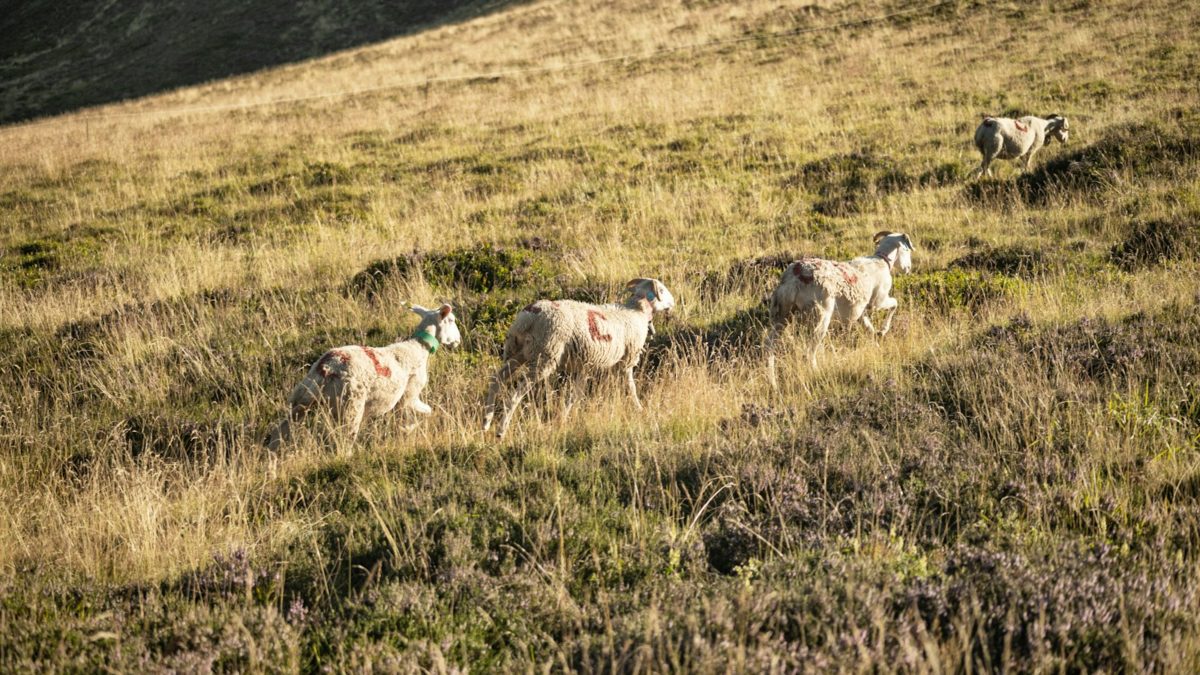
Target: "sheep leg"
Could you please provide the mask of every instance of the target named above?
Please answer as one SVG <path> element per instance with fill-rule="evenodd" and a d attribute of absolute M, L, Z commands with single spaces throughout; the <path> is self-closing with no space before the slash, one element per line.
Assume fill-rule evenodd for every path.
<path fill-rule="evenodd" d="M 817 355 L 821 348 L 823 341 L 827 334 L 835 309 L 835 302 L 832 298 L 822 306 L 818 306 L 819 316 L 817 324 L 814 330 L 813 341 L 810 353 L 810 363 L 814 370 L 817 366 Z"/>
<path fill-rule="evenodd" d="M 413 399 L 409 407 L 415 412 L 426 416 L 432 412 L 432 408 L 426 403 L 418 399 Z"/>
<path fill-rule="evenodd" d="M 483 426 L 483 431 L 488 431 L 491 426 L 496 410 L 496 399 L 499 392 L 509 381 L 520 364 L 514 360 L 506 360 L 494 376 L 490 385 L 485 402 L 485 410 Z"/>
<path fill-rule="evenodd" d="M 345 420 L 345 427 L 352 441 L 356 440 L 362 425 L 365 415 L 366 399 L 352 401 L 350 404 L 349 418 Z"/>
<path fill-rule="evenodd" d="M 868 311 L 864 311 L 859 320 L 862 326 L 873 336 L 878 336 L 879 332 L 875 328 L 869 317 Z"/>
<path fill-rule="evenodd" d="M 633 371 L 633 367 L 628 367 L 626 370 L 626 379 L 628 391 L 636 410 L 641 411 L 643 407 L 638 397 L 636 384 Z"/>
<path fill-rule="evenodd" d="M 771 325 L 765 343 L 767 362 L 767 372 L 768 380 L 772 390 L 778 390 L 776 371 L 775 348 L 780 335 L 786 327 L 789 317 L 789 312 L 777 305 L 773 299 L 771 307 Z"/>
<path fill-rule="evenodd" d="M 586 379 L 583 377 L 575 377 L 569 384 L 566 394 L 562 415 L 564 421 L 568 418 L 574 406 L 583 393 L 586 385 Z"/>
<path fill-rule="evenodd" d="M 319 385 L 306 378 L 293 389 L 288 402 L 289 408 L 288 412 L 266 440 L 265 444 L 270 451 L 277 451 L 283 444 L 292 442 L 292 424 L 303 420 L 312 406 L 321 396 Z"/>
<path fill-rule="evenodd" d="M 265 444 L 268 449 L 273 452 L 278 451 L 281 446 L 285 444 L 290 444 L 292 440 L 292 424 L 293 420 L 298 421 L 305 411 L 305 408 L 296 408 L 289 412 L 280 422 L 267 438 Z"/>
<path fill-rule="evenodd" d="M 548 379 L 557 370 L 560 358 L 544 357 L 532 363 L 522 379 L 513 389 L 505 403 L 497 430 L 497 438 L 502 439 L 506 433 L 516 408 L 538 382 Z"/>
<path fill-rule="evenodd" d="M 986 176 L 991 177 L 991 172 L 990 165 L 993 158 L 982 154 L 980 166 L 975 169 L 970 175 L 970 179 L 979 178 Z"/>
<path fill-rule="evenodd" d="M 879 333 L 880 337 L 886 336 L 890 330 L 891 325 L 894 314 L 898 306 L 898 301 L 893 297 L 888 297 L 880 306 L 875 309 L 886 311 L 882 329 Z"/>

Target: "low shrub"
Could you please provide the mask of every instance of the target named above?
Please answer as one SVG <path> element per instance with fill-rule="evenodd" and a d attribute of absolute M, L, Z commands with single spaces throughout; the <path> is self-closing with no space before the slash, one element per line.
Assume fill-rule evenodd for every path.
<path fill-rule="evenodd" d="M 1017 245 L 998 247 L 987 247 L 973 251 L 952 261 L 949 265 L 950 269 L 974 270 L 997 273 L 1014 277 L 1027 278 L 1038 275 L 1047 265 L 1047 256 L 1042 251 Z"/>
<path fill-rule="evenodd" d="M 428 283 L 444 287 L 456 286 L 468 292 L 489 293 L 499 290 L 515 290 L 527 287 L 536 289 L 551 285 L 557 271 L 549 256 L 541 251 L 520 248 L 486 245 L 481 247 L 457 249 L 445 252 L 418 252 L 395 258 L 376 261 L 353 277 L 350 283 L 351 290 L 373 296 L 389 278 L 406 279 L 419 269 Z"/>
<path fill-rule="evenodd" d="M 1022 291 L 1024 284 L 1017 279 L 1001 274 L 973 270 L 951 269 L 896 277 L 894 295 L 903 302 L 910 301 L 945 312 L 961 309 L 975 311 L 994 303 L 1004 301 L 1014 297 Z"/>
<path fill-rule="evenodd" d="M 891 157 L 879 155 L 869 149 L 858 152 L 835 155 L 804 164 L 798 173 L 785 181 L 785 187 L 803 187 L 816 193 L 819 198 L 812 208 L 816 213 L 832 216 L 844 216 L 861 212 L 878 198 L 891 193 L 903 191 L 913 188 L 919 183 L 918 178 L 908 173 L 902 164 Z"/>
<path fill-rule="evenodd" d="M 1128 271 L 1172 260 L 1186 259 L 1191 260 L 1200 259 L 1200 220 L 1195 219 L 1176 218 L 1133 222 L 1126 237 L 1110 249 L 1110 258 L 1113 263 Z"/>
<path fill-rule="evenodd" d="M 701 298 L 711 302 L 733 292 L 767 293 L 771 291 L 782 271 L 792 262 L 802 257 L 789 251 L 777 254 L 737 260 L 724 269 L 707 271 L 699 286 Z"/>

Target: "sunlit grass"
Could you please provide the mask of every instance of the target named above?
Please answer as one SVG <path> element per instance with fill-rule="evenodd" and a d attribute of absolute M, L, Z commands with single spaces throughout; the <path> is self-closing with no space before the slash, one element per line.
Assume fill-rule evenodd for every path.
<path fill-rule="evenodd" d="M 0 130 L 0 589 L 13 668 L 138 667 L 110 648 L 109 632 L 157 665 L 207 649 L 250 671 L 257 651 L 209 626 L 260 625 L 305 667 L 680 670 L 1107 668 L 1185 670 L 1197 663 L 1196 508 L 1200 424 L 1194 340 L 1197 258 L 1193 250 L 1137 265 L 1116 264 L 1111 250 L 1141 221 L 1195 222 L 1200 217 L 1197 97 L 1182 75 L 1197 56 L 1194 12 L 1161 1 L 1141 8 L 961 6 L 951 16 L 921 17 L 793 39 L 772 38 L 577 69 L 228 112 L 90 119 L 86 110 L 41 125 Z M 644 410 L 636 411 L 616 382 L 600 382 L 566 420 L 556 394 L 531 396 L 502 444 L 479 432 L 483 396 L 500 349 L 489 341 L 435 355 L 426 399 L 436 413 L 406 434 L 399 416 L 372 424 L 358 441 L 324 441 L 318 428 L 277 457 L 259 445 L 309 363 L 332 345 L 391 343 L 416 325 L 403 303 L 449 301 L 482 314 L 541 292 L 617 296 L 629 277 L 659 277 L 681 302 L 648 350 L 638 376 Z M 821 3 L 822 12 L 758 1 L 675 6 L 539 2 L 331 57 L 100 109 L 99 113 L 258 102 L 427 77 L 515 69 L 844 21 L 874 11 L 852 3 Z M 746 262 L 783 252 L 844 258 L 871 253 L 872 232 L 907 231 L 916 243 L 914 276 L 898 283 L 894 332 L 878 341 L 856 327 L 833 331 L 815 370 L 807 365 L 804 328 L 793 327 L 780 356 L 781 391 L 771 392 L 761 361 L 762 303 L 779 273 Z M 962 179 L 977 160 L 969 136 L 982 112 L 1067 113 L 1073 142 L 1038 154 L 1039 165 L 1146 124 L 1176 146 L 1140 147 L 1083 188 L 1067 185 L 1043 204 L 1020 197 L 1015 166 L 975 192 Z M 486 291 L 425 274 L 390 275 L 368 294 L 353 279 L 372 263 L 418 252 L 449 255 L 486 244 L 525 251 L 543 270 L 532 286 Z M 231 552 L 274 581 L 251 581 L 234 594 L 204 575 L 244 575 Z M 191 647 L 137 643 L 154 631 L 209 635 Z M 1036 268 L 996 271 L 986 257 L 1040 252 Z M 139 620 L 120 603 L 133 592 L 147 596 Z M 1089 598 L 1120 615 L 1095 624 Z M 306 623 L 288 612 L 297 600 L 321 619 Z M 1008 612 L 1030 632 L 1006 639 Z M 1046 611 L 1085 627 L 1080 634 L 1052 623 Z"/>

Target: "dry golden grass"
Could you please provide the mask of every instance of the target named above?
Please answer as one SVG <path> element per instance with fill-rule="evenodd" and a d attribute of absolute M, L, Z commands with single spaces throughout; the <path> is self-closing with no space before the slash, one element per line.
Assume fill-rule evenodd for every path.
<path fill-rule="evenodd" d="M 27 582 L 103 589 L 174 583 L 232 549 L 309 574 L 304 598 L 338 596 L 334 560 L 353 558 L 353 532 L 335 549 L 330 527 L 348 516 L 387 543 L 383 575 L 429 564 L 417 548 L 435 523 L 488 519 L 489 508 L 439 492 L 439 480 L 490 486 L 528 527 L 518 564 L 566 617 L 610 610 L 645 618 L 647 659 L 632 670 L 788 668 L 797 654 L 764 665 L 761 641 L 723 659 L 700 651 L 677 664 L 666 619 L 647 619 L 619 599 L 634 583 L 585 592 L 594 560 L 652 560 L 678 587 L 646 590 L 643 599 L 669 616 L 675 592 L 707 598 L 689 621 L 711 620 L 732 597 L 747 607 L 769 595 L 768 568 L 838 551 L 878 569 L 936 568 L 968 535 L 923 542 L 924 513 L 899 526 L 866 521 L 810 546 L 802 524 L 753 532 L 759 554 L 738 568 L 746 596 L 686 567 L 688 547 L 703 546 L 727 496 L 747 490 L 737 445 L 774 457 L 766 448 L 797 430 L 819 435 L 832 418 L 820 410 L 888 382 L 918 399 L 957 359 L 989 356 L 978 341 L 985 328 L 1024 314 L 1039 329 L 1169 310 L 1196 297 L 1194 256 L 1129 272 L 1107 261 L 1133 220 L 1195 219 L 1200 212 L 1200 164 L 1189 155 L 1166 175 L 1116 169 L 1095 190 L 1070 192 L 1046 205 L 973 200 L 961 180 L 977 159 L 969 140 L 980 112 L 1066 113 L 1072 120 L 1072 146 L 1043 150 L 1038 164 L 1143 123 L 1176 130 L 1194 144 L 1198 12 L 1177 3 L 956 4 L 944 11 L 791 38 L 770 35 L 909 9 L 909 4 L 740 2 L 644 3 L 537 2 L 317 60 L 0 131 L 0 346 L 0 590 Z M 643 377 L 645 413 L 635 413 L 613 387 L 604 387 L 565 424 L 551 401 L 520 412 L 510 440 L 493 445 L 477 432 L 481 396 L 499 347 L 436 357 L 427 399 L 437 413 L 407 436 L 393 419 L 331 449 L 311 437 L 277 458 L 257 446 L 309 359 L 334 344 L 385 342 L 413 327 L 403 301 L 486 303 L 486 294 L 418 278 L 389 282 L 373 301 L 346 289 L 353 275 L 379 259 L 493 243 L 511 247 L 530 235 L 546 239 L 560 287 L 600 286 L 611 297 L 630 276 L 661 277 L 682 302 L 658 364 Z M 937 305 L 900 297 L 895 333 L 877 344 L 863 335 L 835 333 L 818 372 L 803 366 L 803 346 L 789 342 L 781 395 L 772 396 L 753 349 L 712 354 L 679 338 L 685 328 L 717 330 L 759 304 L 771 285 L 735 285 L 714 298 L 704 292 L 705 275 L 757 256 L 787 251 L 846 257 L 867 253 L 872 232 L 887 228 L 913 234 L 917 275 L 938 280 L 951 262 L 980 247 L 1018 245 L 1058 260 L 993 303 Z M 1151 523 L 1169 535 L 1186 529 L 1152 490 L 1195 478 L 1197 429 L 1136 397 L 1187 389 L 1169 378 L 1114 384 L 1097 403 L 1085 385 L 1046 379 L 1035 367 L 1016 366 L 1015 384 L 981 420 L 998 457 L 988 476 L 1021 475 L 1012 454 L 1067 434 L 1083 468 L 1068 481 L 1071 504 L 1110 503 L 1108 520 Z M 912 179 L 902 190 L 850 184 L 854 207 L 834 216 L 814 212 L 822 187 L 797 178 L 812 162 L 867 153 L 893 161 L 865 172 L 901 171 Z M 863 600 L 875 637 L 902 641 L 908 668 L 997 667 L 956 638 L 891 636 L 885 605 Z M 558 650 L 532 656 L 505 642 L 491 667 L 584 666 L 576 638 L 527 618 L 529 642 Z M 1142 636 L 1117 649 L 1125 666 L 1185 669 L 1198 658 L 1194 624 L 1165 637 L 1162 660 L 1137 662 Z M 850 466 L 887 467 L 901 449 L 924 441 L 899 428 L 890 436 L 863 429 Z M 1066 527 L 1041 511 L 994 527 L 1032 551 Z M 437 650 L 432 629 L 427 642 L 392 645 L 424 666 L 472 664 L 472 647 Z M 1028 654 L 1027 668 L 1122 666 L 1078 651 Z M 1070 541 L 1116 542 L 1104 518 L 1080 505 Z M 355 668 L 360 654 L 312 647 L 301 665 Z M 744 405 L 763 406 L 787 419 L 747 428 L 738 421 Z M 1149 466 L 1135 488 L 1113 481 L 1110 468 L 1136 462 Z M 691 463 L 701 467 L 700 489 L 661 486 Z M 858 666 L 890 668 L 887 648 L 862 646 Z M 1179 565 L 1195 573 L 1194 538 L 1180 537 Z M 503 72 L 495 81 L 410 82 Z M 981 372 L 954 387 L 986 390 L 990 373 Z M 357 639 L 315 629 L 311 644 Z M 948 420 L 938 443 L 966 443 Z M 414 572 L 396 583 L 437 585 Z M 373 93 L 315 98 L 324 94 L 376 88 Z M 54 263 L 27 264 L 45 248 Z M 630 59 L 552 69 L 620 55 Z M 730 330 L 757 331 L 755 318 Z"/>

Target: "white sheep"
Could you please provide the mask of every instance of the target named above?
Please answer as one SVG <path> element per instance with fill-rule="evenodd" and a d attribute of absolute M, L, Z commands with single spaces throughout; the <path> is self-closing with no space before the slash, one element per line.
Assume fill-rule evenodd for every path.
<path fill-rule="evenodd" d="M 440 345 L 453 346 L 459 344 L 461 337 L 451 305 L 443 304 L 439 309 L 431 310 L 415 305 L 410 308 L 422 318 L 410 338 L 381 348 L 353 345 L 330 349 L 311 366 L 307 374 L 289 395 L 289 413 L 265 441 L 272 451 L 291 439 L 291 424 L 320 407 L 329 413 L 334 422 L 345 429 L 352 439 L 356 437 L 364 421 L 384 415 L 397 406 L 424 415 L 433 410 L 419 398 L 428 380 L 428 360 Z"/>
<path fill-rule="evenodd" d="M 877 247 L 874 255 L 843 262 L 816 258 L 806 258 L 793 262 L 786 268 L 769 304 L 770 327 L 766 342 L 768 377 L 772 387 L 777 388 L 774 349 L 779 336 L 795 312 L 814 310 L 817 316 L 810 355 L 810 363 L 815 369 L 817 354 L 835 312 L 840 319 L 848 323 L 858 321 L 873 334 L 883 336 L 888 332 L 898 303 L 890 294 L 892 287 L 892 273 L 896 268 L 905 273 L 910 271 L 913 246 L 907 234 L 882 231 L 873 236 Z M 887 311 L 882 330 L 876 331 L 867 313 L 876 310 Z"/>
<path fill-rule="evenodd" d="M 1016 159 L 1023 160 L 1024 171 L 1028 171 L 1034 154 L 1053 139 L 1067 144 L 1069 132 L 1068 119 L 1056 114 L 1043 119 L 1035 116 L 1027 116 L 1019 119 L 985 116 L 974 135 L 974 142 L 981 155 L 981 164 L 970 176 L 992 176 L 990 165 L 996 159 Z"/>
<path fill-rule="evenodd" d="M 623 369 L 629 394 L 636 409 L 641 409 L 633 374 L 648 336 L 653 334 L 653 318 L 656 311 L 669 311 L 676 303 L 663 283 L 653 279 L 638 278 L 628 282 L 629 298 L 624 304 L 597 305 L 567 300 L 543 300 L 532 303 L 518 314 L 509 330 L 503 349 L 503 364 L 494 376 L 487 395 L 483 428 L 485 432 L 491 427 L 500 390 L 509 386 L 522 366 L 528 367 L 508 392 L 497 428 L 497 438 L 503 438 L 516 408 L 537 382 L 542 382 L 561 369 L 571 380 L 564 411 L 566 416 L 590 376 Z"/>

